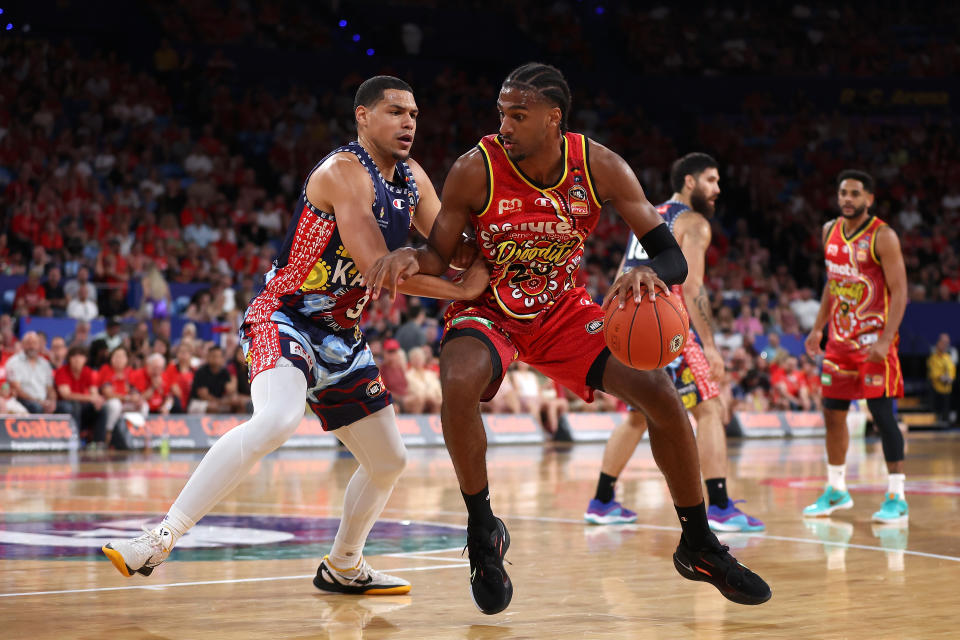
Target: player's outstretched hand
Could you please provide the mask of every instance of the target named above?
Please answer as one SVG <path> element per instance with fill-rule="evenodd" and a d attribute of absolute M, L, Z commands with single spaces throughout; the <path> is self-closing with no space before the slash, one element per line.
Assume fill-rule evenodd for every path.
<path fill-rule="evenodd" d="M 489 272 L 485 260 L 481 257 L 477 257 L 469 267 L 455 282 L 464 292 L 464 299 L 471 300 L 480 296 L 486 289 L 489 283 Z"/>
<path fill-rule="evenodd" d="M 389 290 L 391 301 L 396 299 L 398 286 L 409 277 L 419 272 L 419 264 L 416 250 L 411 247 L 404 247 L 393 251 L 379 258 L 368 270 L 364 280 L 368 295 L 375 300 L 379 298 L 381 290 L 385 288 Z"/>
<path fill-rule="evenodd" d="M 821 330 L 814 329 L 810 332 L 805 341 L 805 348 L 808 355 L 812 358 L 814 358 L 822 353 L 821 348 L 821 343 L 823 334 Z"/>
<path fill-rule="evenodd" d="M 618 296 L 620 309 L 624 307 L 624 298 L 632 293 L 637 303 L 641 300 L 644 293 L 649 292 L 652 300 L 656 298 L 658 288 L 667 296 L 670 296 L 669 288 L 656 274 L 649 266 L 638 266 L 627 271 L 619 276 L 608 291 L 604 299 L 603 308 L 605 312 L 614 298 Z"/>

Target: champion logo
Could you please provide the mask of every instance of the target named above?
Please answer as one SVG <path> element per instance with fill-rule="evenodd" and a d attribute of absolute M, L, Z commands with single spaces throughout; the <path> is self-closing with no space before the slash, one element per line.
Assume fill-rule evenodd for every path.
<path fill-rule="evenodd" d="M 537 197 L 534 202 L 536 206 L 540 207 L 553 208 L 553 202 L 549 198 L 545 197 Z"/>
<path fill-rule="evenodd" d="M 399 198 L 395 198 L 392 202 L 393 207 L 397 209 L 402 209 L 404 205 L 404 204 L 403 200 Z"/>

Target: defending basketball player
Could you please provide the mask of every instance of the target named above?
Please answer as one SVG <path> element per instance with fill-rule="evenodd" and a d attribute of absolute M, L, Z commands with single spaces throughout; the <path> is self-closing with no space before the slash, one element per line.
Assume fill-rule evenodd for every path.
<path fill-rule="evenodd" d="M 410 86 L 394 77 L 377 76 L 361 84 L 354 102 L 359 139 L 331 152 L 309 173 L 287 236 L 260 293 L 249 304 L 241 329 L 242 344 L 249 363 L 254 412 L 249 420 L 224 434 L 206 454 L 160 525 L 136 539 L 110 542 L 102 549 L 122 575 L 149 574 L 164 560 L 179 539 L 237 486 L 262 457 L 286 442 L 303 419 L 305 399 L 326 430 L 332 431 L 360 462 L 345 491 L 343 516 L 331 551 L 320 564 L 313 584 L 321 590 L 352 594 L 403 594 L 411 590 L 408 581 L 373 570 L 361 554 L 368 534 L 385 505 L 405 465 L 406 452 L 397 427 L 389 391 L 384 386 L 370 350 L 358 325 L 367 297 L 361 279 L 376 259 L 406 243 L 411 222 L 426 235 L 440 208 L 439 199 L 421 166 L 408 157 L 416 131 L 417 106 Z M 489 279 L 482 261 L 475 262 L 457 284 L 427 274 L 406 280 L 400 290 L 413 295 L 469 300 L 484 290 Z"/>
<path fill-rule="evenodd" d="M 824 327 L 830 325 L 823 362 L 822 382 L 828 468 L 827 486 L 817 501 L 804 509 L 803 516 L 827 516 L 836 511 L 853 508 L 853 500 L 846 486 L 845 461 L 850 439 L 846 419 L 851 400 L 865 399 L 880 433 L 888 474 L 888 488 L 880 508 L 872 517 L 875 522 L 904 523 L 908 521 L 908 507 L 904 492 L 904 438 L 896 420 L 894 399 L 903 396 L 903 379 L 897 350 L 898 330 L 904 314 L 907 299 L 905 266 L 898 238 L 893 229 L 870 213 L 874 200 L 874 179 L 863 171 L 847 170 L 838 176 L 838 200 L 841 216 L 824 224 L 823 235 L 827 277 L 816 322 L 805 342 L 806 351 L 813 357 L 820 354 Z"/>
<path fill-rule="evenodd" d="M 688 275 L 682 286 L 674 286 L 674 292 L 686 306 L 693 325 L 681 355 L 668 367 L 685 407 L 696 417 L 700 465 L 707 489 L 709 504 L 706 517 L 712 530 L 728 532 L 761 531 L 765 527 L 761 521 L 742 512 L 728 496 L 726 483 L 727 453 L 718 383 L 724 376 L 723 359 L 713 341 L 715 326 L 708 293 L 704 283 L 706 253 L 711 241 L 711 228 L 706 216 L 712 215 L 720 193 L 718 165 L 712 157 L 703 153 L 691 153 L 675 161 L 671 169 L 671 183 L 675 191 L 669 200 L 656 207 L 676 239 L 688 264 Z M 626 418 L 612 433 L 605 449 L 596 492 L 585 513 L 585 521 L 594 524 L 614 524 L 634 522 L 638 515 L 614 500 L 614 486 L 647 429 L 647 420 L 642 412 L 629 411 Z M 636 236 L 632 235 L 619 271 L 649 263 L 649 257 Z"/>
<path fill-rule="evenodd" d="M 531 62 L 514 70 L 503 83 L 497 104 L 501 120 L 499 134 L 486 136 L 454 164 L 445 182 L 441 209 L 425 248 L 396 251 L 379 261 L 368 275 L 373 296 L 383 287 L 391 289 L 414 273 L 440 273 L 446 267 L 466 225 L 473 226 L 481 254 L 492 266 L 490 285 L 478 299 L 455 303 L 447 310 L 440 362 L 443 397 L 441 416 L 445 441 L 454 465 L 468 513 L 467 536 L 473 601 L 483 613 L 494 614 L 509 606 L 514 588 L 502 564 L 511 540 L 503 521 L 493 515 L 488 488 L 485 435 L 478 404 L 493 397 L 510 362 L 519 358 L 589 401 L 597 389 L 609 392 L 649 415 L 651 446 L 672 495 L 683 532 L 674 557 L 675 568 L 687 579 L 709 581 L 727 598 L 743 604 L 758 604 L 770 599 L 771 591 L 763 580 L 737 562 L 709 529 L 701 490 L 695 440 L 685 410 L 668 376 L 661 370 L 637 371 L 612 358 L 601 334 L 603 311 L 576 282 L 584 241 L 595 227 L 603 206 L 613 206 L 640 239 L 652 261 L 620 275 L 608 294 L 607 304 L 617 295 L 669 295 L 667 284 L 683 283 L 687 269 L 680 247 L 646 197 L 634 173 L 619 155 L 579 134 L 566 131 L 571 93 L 559 69 Z"/>

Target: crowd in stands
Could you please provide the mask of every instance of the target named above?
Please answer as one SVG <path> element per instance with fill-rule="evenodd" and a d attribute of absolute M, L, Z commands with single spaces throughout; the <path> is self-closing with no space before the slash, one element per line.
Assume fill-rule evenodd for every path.
<path fill-rule="evenodd" d="M 10 38 L 0 41 L 0 118 L 0 276 L 23 277 L 0 303 L 14 320 L 32 316 L 75 318 L 77 332 L 56 349 L 44 342 L 31 350 L 50 360 L 52 384 L 4 391 L 6 407 L 50 408 L 52 401 L 81 404 L 85 423 L 103 419 L 106 435 L 119 405 L 123 411 L 243 410 L 249 394 L 233 331 L 282 239 L 304 176 L 329 150 L 353 137 L 352 92 L 363 76 L 349 73 L 334 87 L 301 80 L 284 90 L 236 82 L 237 65 L 223 48 L 202 56 L 171 36 L 218 44 L 339 46 L 333 23 L 299 13 L 294 2 L 224 12 L 219 2 L 150 3 L 164 18 L 151 66 L 136 65 L 114 51 L 82 51 L 70 39 Z M 857 165 L 873 171 L 880 187 L 875 211 L 899 232 L 908 269 L 911 302 L 960 300 L 960 145 L 950 115 L 878 115 L 836 111 L 825 115 L 800 99 L 786 111 L 757 92 L 736 115 L 692 116 L 683 140 L 610 91 L 580 91 L 573 76 L 573 128 L 622 153 L 637 172 L 651 202 L 669 198 L 667 170 L 674 157 L 693 149 L 710 151 L 721 163 L 722 187 L 706 269 L 722 348 L 730 373 L 732 407 L 817 409 L 820 399 L 816 367 L 798 348 L 814 320 L 823 274 L 820 225 L 834 214 L 835 174 Z M 842 73 L 854 76 L 904 72 L 920 76 L 948 75 L 960 65 L 956 42 L 941 38 L 936 24 L 957 12 L 946 6 L 924 17 L 897 3 L 901 24 L 922 24 L 923 37 L 895 38 L 896 47 L 883 37 L 898 21 L 848 9 L 821 11 L 797 4 L 788 17 L 756 5 L 749 12 L 709 9 L 708 27 L 687 27 L 683 13 L 665 8 L 641 10 L 622 2 L 605 17 L 625 24 L 604 45 L 655 77 L 658 73 L 775 75 L 802 67 L 814 75 Z M 495 127 L 495 83 L 450 67 L 413 79 L 422 111 L 414 153 L 439 187 L 454 159 Z M 385 298 L 368 305 L 364 323 L 391 389 L 405 411 L 433 411 L 439 402 L 435 376 L 442 304 L 402 299 L 394 306 Z M 545 33 L 568 34 L 538 43 L 552 57 L 591 60 L 578 42 L 590 25 L 565 3 L 520 2 L 516 27 L 536 40 Z M 600 301 L 616 274 L 628 232 L 625 224 L 607 213 L 588 243 L 580 282 Z M 580 401 L 513 370 L 492 408 L 534 411 L 552 431 L 561 415 Z M 35 374 L 38 362 L 6 315 L 2 353 Z M 194 336 L 170 336 L 171 320 L 215 324 L 224 353 Z M 104 338 L 84 334 L 97 319 L 110 319 Z M 65 352 L 84 347 L 86 362 L 75 370 Z M 215 373 L 198 390 L 190 380 L 202 367 Z M 171 287 L 199 285 L 188 300 L 174 296 Z M 857 31 L 858 55 L 838 55 L 851 44 L 850 28 Z M 93 377 L 56 381 L 89 366 Z M 663 40 L 674 32 L 685 46 L 670 46 Z M 791 26 L 786 32 L 769 27 L 787 20 Z M 778 47 L 783 37 L 793 38 L 796 46 Z"/>

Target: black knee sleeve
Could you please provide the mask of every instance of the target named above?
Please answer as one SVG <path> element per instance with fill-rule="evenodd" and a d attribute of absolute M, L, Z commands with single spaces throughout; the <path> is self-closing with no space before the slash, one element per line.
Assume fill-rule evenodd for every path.
<path fill-rule="evenodd" d="M 894 402 L 893 398 L 880 398 L 868 399 L 867 404 L 881 437 L 885 460 L 889 462 L 898 462 L 904 460 L 904 439 L 898 425 L 894 409 Z"/>
<path fill-rule="evenodd" d="M 830 410 L 845 411 L 849 410 L 850 400 L 846 399 L 841 399 L 829 398 L 823 397 L 823 407 Z"/>

